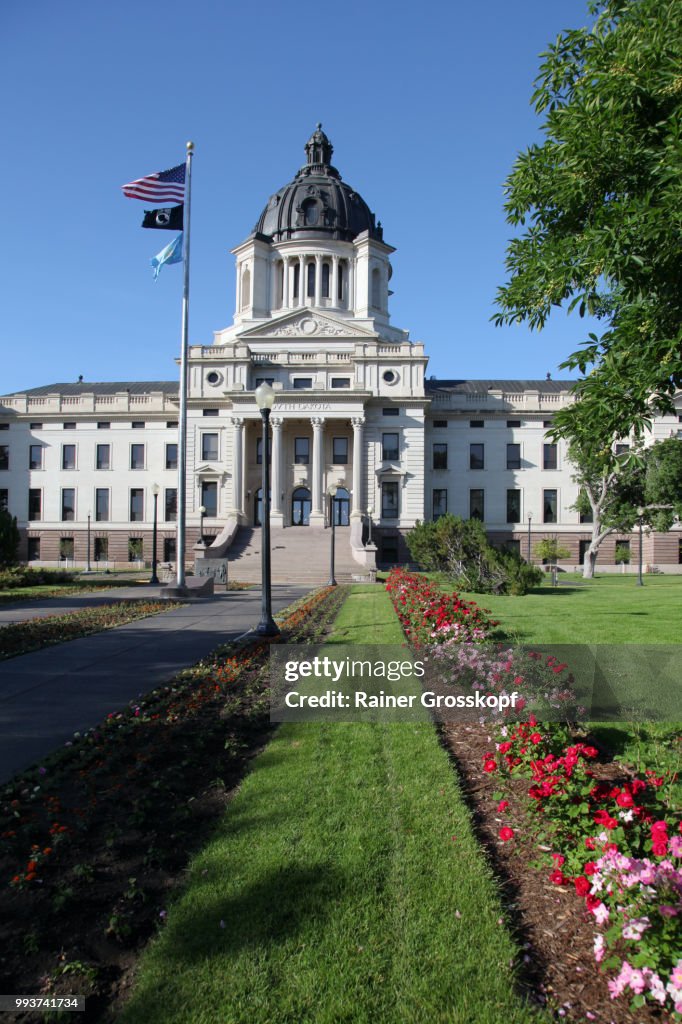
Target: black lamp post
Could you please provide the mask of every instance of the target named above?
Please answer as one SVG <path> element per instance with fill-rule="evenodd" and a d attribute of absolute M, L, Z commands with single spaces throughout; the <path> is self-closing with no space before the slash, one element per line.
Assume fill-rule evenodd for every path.
<path fill-rule="evenodd" d="M 328 586 L 336 586 L 337 582 L 335 578 L 335 498 L 337 491 L 337 486 L 334 484 L 329 484 L 328 491 L 330 501 L 331 521 L 331 538 L 330 561 L 330 573 Z"/>
<path fill-rule="evenodd" d="M 638 573 L 637 586 L 643 586 L 643 577 L 642 573 L 643 569 L 643 523 L 644 509 L 640 507 L 637 510 L 639 521 L 639 541 L 638 564 Z"/>
<path fill-rule="evenodd" d="M 370 506 L 367 510 L 368 522 L 368 545 L 372 545 L 372 527 L 373 523 L 374 507 Z"/>
<path fill-rule="evenodd" d="M 91 512 L 88 512 L 87 519 L 87 555 L 86 572 L 89 573 L 91 572 Z"/>
<path fill-rule="evenodd" d="M 532 512 L 529 512 L 527 517 L 528 521 L 528 528 L 527 551 L 527 560 L 528 564 L 531 564 L 531 530 Z"/>
<path fill-rule="evenodd" d="M 159 581 L 157 573 L 157 536 L 158 514 L 158 497 L 160 489 L 158 484 L 155 483 L 152 487 L 153 501 L 153 527 L 152 550 L 152 574 L 150 580 L 150 585 L 159 585 Z"/>
<path fill-rule="evenodd" d="M 279 635 L 279 630 L 272 616 L 271 605 L 271 562 L 270 539 L 270 460 L 269 417 L 275 398 L 274 390 L 266 383 L 262 383 L 255 391 L 256 402 L 262 417 L 262 547 L 261 555 L 262 565 L 262 594 L 261 619 L 255 631 L 260 636 L 273 637 Z"/>

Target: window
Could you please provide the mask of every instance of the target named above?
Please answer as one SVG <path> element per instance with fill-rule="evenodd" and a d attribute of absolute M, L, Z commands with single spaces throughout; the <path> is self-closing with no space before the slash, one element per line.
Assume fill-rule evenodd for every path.
<path fill-rule="evenodd" d="M 580 565 L 583 565 L 585 560 L 586 555 L 591 543 L 591 541 L 587 539 L 579 540 L 579 561 Z"/>
<path fill-rule="evenodd" d="M 262 465 L 262 456 L 263 440 L 262 436 L 256 438 L 256 465 Z M 272 444 L 268 448 L 269 460 L 270 465 L 272 461 Z"/>
<path fill-rule="evenodd" d="M 447 443 L 433 443 L 433 470 L 447 470 Z"/>
<path fill-rule="evenodd" d="M 0 445 L 0 470 L 9 470 L 9 445 Z"/>
<path fill-rule="evenodd" d="M 102 421 L 104 422 L 98 422 L 97 425 L 97 429 L 110 429 L 111 424 L 107 421 Z"/>
<path fill-rule="evenodd" d="M 399 433 L 384 433 L 382 436 L 382 457 L 383 461 L 399 461 Z"/>
<path fill-rule="evenodd" d="M 296 263 L 294 266 L 293 294 L 293 298 L 298 298 L 299 294 L 300 267 L 300 263 Z"/>
<path fill-rule="evenodd" d="M 514 555 L 520 559 L 521 557 L 521 540 L 509 539 L 504 541 L 501 546 L 501 550 L 505 551 Z"/>
<path fill-rule="evenodd" d="M 96 444 L 96 470 L 109 470 L 111 467 L 110 452 L 111 446 L 108 444 Z"/>
<path fill-rule="evenodd" d="M 211 518 L 217 517 L 217 481 L 203 481 L 201 485 L 201 503 L 206 510 L 205 516 Z"/>
<path fill-rule="evenodd" d="M 519 523 L 521 520 L 521 491 L 517 489 L 508 489 L 506 493 L 506 519 L 507 523 Z"/>
<path fill-rule="evenodd" d="M 128 544 L 128 562 L 143 561 L 143 538 L 129 537 Z"/>
<path fill-rule="evenodd" d="M 219 408 L 203 408 L 203 417 L 217 417 L 219 414 Z"/>
<path fill-rule="evenodd" d="M 167 522 L 174 522 L 177 518 L 177 488 L 165 488 L 164 520 Z"/>
<path fill-rule="evenodd" d="M 387 383 L 392 384 L 397 381 L 397 374 L 392 370 L 386 370 L 382 375 L 383 380 Z"/>
<path fill-rule="evenodd" d="M 314 298 L 315 294 L 315 282 L 316 268 L 314 263 L 307 263 L 307 297 Z"/>
<path fill-rule="evenodd" d="M 399 408 L 395 407 L 384 407 L 382 410 L 382 416 L 399 416 L 399 412 L 400 412 Z"/>
<path fill-rule="evenodd" d="M 517 470 L 521 468 L 521 446 L 517 443 L 509 443 L 507 446 L 507 461 L 506 465 L 508 470 Z"/>
<path fill-rule="evenodd" d="M 219 456 L 218 453 L 218 433 L 204 433 L 202 436 L 202 460 L 207 461 L 217 461 Z"/>
<path fill-rule="evenodd" d="M 76 444 L 64 444 L 62 447 L 62 470 L 75 470 L 76 466 Z"/>
<path fill-rule="evenodd" d="M 545 489 L 543 492 L 543 523 L 557 523 L 557 489 Z"/>
<path fill-rule="evenodd" d="M 94 540 L 94 561 L 98 562 L 107 561 L 108 559 L 108 538 L 104 537 L 96 537 Z"/>
<path fill-rule="evenodd" d="M 178 447 L 177 443 L 167 443 L 165 447 L 165 468 L 168 470 L 177 470 L 178 466 Z"/>
<path fill-rule="evenodd" d="M 0 423 L 0 430 L 9 430 L 9 423 L 8 423 L 2 422 L 4 423 Z"/>
<path fill-rule="evenodd" d="M 130 491 L 130 522 L 139 522 L 143 521 L 144 515 L 144 490 L 141 488 L 132 488 Z"/>
<path fill-rule="evenodd" d="M 481 429 L 479 428 L 484 428 L 484 420 L 478 419 L 470 420 L 470 428 Z"/>
<path fill-rule="evenodd" d="M 618 455 L 624 454 L 630 450 L 630 445 L 626 443 L 618 443 L 615 447 L 615 454 Z"/>
<path fill-rule="evenodd" d="M 144 469 L 145 459 L 145 445 L 141 442 L 140 444 L 131 444 L 131 457 L 130 466 L 131 470 L 140 470 Z"/>
<path fill-rule="evenodd" d="M 293 379 L 293 389 L 296 390 L 308 389 L 312 389 L 313 383 L 312 377 L 298 377 Z"/>
<path fill-rule="evenodd" d="M 552 426 L 552 420 L 543 420 L 543 426 L 544 428 L 548 428 Z"/>
<path fill-rule="evenodd" d="M 342 437 L 334 437 L 332 441 L 332 461 L 334 465 L 346 465 L 348 462 L 348 438 Z"/>
<path fill-rule="evenodd" d="M 6 512 L 8 509 L 8 489 L 4 488 L 0 490 L 0 511 Z"/>
<path fill-rule="evenodd" d="M 381 550 L 380 561 L 384 564 L 392 565 L 398 562 L 399 556 L 399 541 L 397 536 L 385 536 L 381 538 Z"/>
<path fill-rule="evenodd" d="M 399 516 L 399 486 L 398 482 L 390 481 L 382 483 L 381 490 L 381 497 L 382 501 L 381 508 L 381 514 L 383 519 L 397 519 Z"/>
<path fill-rule="evenodd" d="M 507 420 L 506 424 L 507 428 L 521 428 L 521 420 L 510 419 L 512 420 Z"/>
<path fill-rule="evenodd" d="M 168 428 L 177 428 L 178 426 L 178 421 L 167 421 L 166 426 Z"/>
<path fill-rule="evenodd" d="M 480 443 L 472 443 L 470 446 L 470 469 L 475 470 L 480 470 L 484 469 L 484 444 Z"/>
<path fill-rule="evenodd" d="M 257 377 L 255 380 L 255 386 L 256 388 L 262 384 L 266 383 L 271 386 L 273 385 L 274 381 L 274 377 Z"/>
<path fill-rule="evenodd" d="M 322 266 L 322 297 L 329 298 L 330 278 L 330 269 L 329 264 L 325 262 Z"/>
<path fill-rule="evenodd" d="M 628 564 L 631 556 L 630 545 L 630 539 L 625 539 L 623 540 L 618 540 L 615 546 L 614 555 L 614 560 L 616 564 Z M 620 561 L 615 557 L 620 555 Z"/>
<path fill-rule="evenodd" d="M 29 449 L 29 469 L 34 470 L 40 470 L 43 466 L 43 446 L 38 444 L 32 444 Z"/>
<path fill-rule="evenodd" d="M 42 517 L 42 493 L 40 489 L 29 489 L 28 496 L 28 517 L 29 521 L 40 521 Z"/>
<path fill-rule="evenodd" d="M 68 421 L 70 422 L 64 422 L 63 427 L 63 429 L 67 430 L 75 430 L 76 428 L 76 423 L 74 422 Z"/>
<path fill-rule="evenodd" d="M 75 517 L 75 488 L 63 488 L 61 494 L 62 494 L 61 507 L 61 521 L 74 521 Z"/>
<path fill-rule="evenodd" d="M 43 423 L 41 422 L 31 422 L 30 425 L 30 430 L 39 430 L 43 428 Z"/>
<path fill-rule="evenodd" d="M 131 425 L 133 429 L 144 429 L 145 427 L 145 422 L 143 421 L 133 421 Z"/>
<path fill-rule="evenodd" d="M 433 427 L 437 429 L 446 429 L 448 424 L 447 420 L 434 420 Z"/>
<path fill-rule="evenodd" d="M 163 560 L 166 562 L 174 562 L 176 558 L 176 538 L 167 538 L 169 537 L 163 539 Z"/>
<path fill-rule="evenodd" d="M 470 519 L 476 519 L 483 521 L 485 517 L 484 500 L 484 493 L 483 489 L 471 489 L 469 493 L 469 515 Z"/>
<path fill-rule="evenodd" d="M 447 489 L 434 489 L 432 497 L 433 513 L 433 519 L 434 521 L 447 513 Z"/>
<path fill-rule="evenodd" d="M 59 544 L 59 557 L 63 560 L 74 560 L 74 541 L 73 537 L 61 537 Z"/>
<path fill-rule="evenodd" d="M 343 300 L 343 277 L 344 271 L 342 262 L 339 262 L 338 271 L 338 281 L 337 296 L 338 300 Z"/>
<path fill-rule="evenodd" d="M 557 445 L 552 443 L 545 443 L 543 446 L 543 469 L 548 470 L 557 470 Z"/>
<path fill-rule="evenodd" d="M 97 488 L 95 492 L 95 521 L 109 521 L 110 516 L 109 505 L 110 501 L 109 490 L 104 488 Z"/>
<path fill-rule="evenodd" d="M 40 560 L 40 537 L 28 537 L 28 550 L 27 555 L 28 561 L 36 561 Z"/>
<path fill-rule="evenodd" d="M 333 389 L 350 388 L 350 378 L 344 377 L 331 377 L 331 388 Z"/>
<path fill-rule="evenodd" d="M 294 460 L 295 464 L 306 465 L 309 463 L 309 438 L 305 437 L 299 437 L 294 439 Z"/>

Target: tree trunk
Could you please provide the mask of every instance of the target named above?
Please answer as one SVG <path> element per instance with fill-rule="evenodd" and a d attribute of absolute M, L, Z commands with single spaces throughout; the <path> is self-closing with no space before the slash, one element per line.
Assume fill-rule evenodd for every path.
<path fill-rule="evenodd" d="M 591 545 L 589 549 L 586 552 L 583 567 L 583 579 L 590 579 L 594 578 L 594 573 L 598 550 Z"/>

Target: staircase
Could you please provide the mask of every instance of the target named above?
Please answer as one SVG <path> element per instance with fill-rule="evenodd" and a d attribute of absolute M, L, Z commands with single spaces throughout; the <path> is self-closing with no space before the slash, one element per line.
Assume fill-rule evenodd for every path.
<path fill-rule="evenodd" d="M 315 585 L 325 584 L 329 580 L 331 537 L 331 530 L 319 527 L 296 527 L 278 528 L 272 527 L 271 532 L 271 577 L 273 583 L 295 583 Z M 240 527 L 227 553 L 228 561 L 228 579 L 242 582 L 261 583 L 262 528 Z M 367 575 L 365 569 L 353 559 L 350 543 L 350 527 L 335 527 L 335 577 L 338 583 L 351 583 L 354 577 Z"/>

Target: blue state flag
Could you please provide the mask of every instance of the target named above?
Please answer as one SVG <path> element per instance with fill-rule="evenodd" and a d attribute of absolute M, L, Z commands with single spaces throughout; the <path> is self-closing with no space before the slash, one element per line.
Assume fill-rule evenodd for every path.
<path fill-rule="evenodd" d="M 151 264 L 153 268 L 154 278 L 156 280 L 163 265 L 182 262 L 183 256 L 183 233 L 180 233 L 174 240 L 151 259 Z"/>

